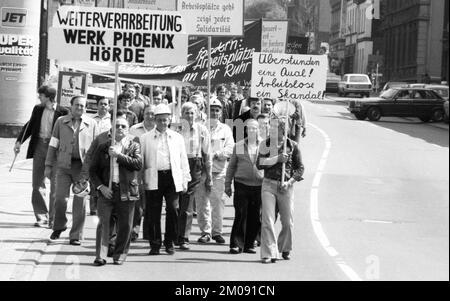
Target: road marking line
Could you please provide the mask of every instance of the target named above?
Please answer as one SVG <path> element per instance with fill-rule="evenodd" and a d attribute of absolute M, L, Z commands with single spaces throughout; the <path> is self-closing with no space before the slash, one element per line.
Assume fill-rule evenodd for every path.
<path fill-rule="evenodd" d="M 35 268 L 31 277 L 30 281 L 46 281 L 48 278 L 52 267 L 56 257 L 64 244 L 64 242 L 53 244 L 48 244 L 43 255 L 39 258 L 39 264 Z M 43 262 L 47 264 L 44 265 L 40 264 Z"/>
<path fill-rule="evenodd" d="M 310 197 L 310 217 L 313 229 L 316 236 L 322 246 L 329 256 L 335 259 L 336 264 L 351 281 L 363 281 L 358 275 L 339 255 L 336 249 L 332 247 L 320 221 L 319 214 L 318 198 L 320 181 L 323 174 L 323 169 L 325 166 L 331 147 L 331 140 L 327 134 L 322 129 L 315 125 L 309 123 L 309 125 L 319 132 L 323 137 L 325 141 L 325 148 L 319 165 L 316 171 L 311 190 Z"/>
<path fill-rule="evenodd" d="M 389 224 L 393 224 L 393 222 L 392 221 L 388 221 L 374 220 L 362 220 L 362 222 L 369 223 L 374 223 Z"/>

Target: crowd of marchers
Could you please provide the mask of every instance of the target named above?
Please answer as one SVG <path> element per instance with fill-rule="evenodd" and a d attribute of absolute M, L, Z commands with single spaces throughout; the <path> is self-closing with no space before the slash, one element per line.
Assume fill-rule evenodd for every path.
<path fill-rule="evenodd" d="M 189 250 L 193 220 L 196 216 L 201 235 L 196 241 L 206 244 L 212 240 L 219 244 L 227 244 L 223 234 L 223 224 L 226 195 L 232 199 L 235 212 L 229 244 L 230 254 L 248 253 L 257 254 L 259 247 L 262 263 L 274 263 L 279 259 L 290 260 L 293 238 L 294 183 L 301 181 L 304 171 L 299 143 L 306 134 L 306 117 L 302 104 L 298 101 L 252 98 L 248 86 L 242 87 L 235 84 L 216 86 L 208 102 L 208 94 L 198 88 L 194 93 L 183 87 L 180 95 L 174 95 L 161 87 L 154 87 L 151 97 L 144 95 L 141 85 L 126 84 L 118 97 L 117 110 L 112 109 L 112 100 L 105 98 L 97 100 L 97 113 L 91 117 L 86 112 L 87 99 L 78 95 L 71 99 L 69 108 L 60 107 L 55 100 L 56 89 L 44 85 L 37 90 L 41 102 L 34 107 L 30 118 L 18 136 L 14 151 L 19 154 L 22 143 L 30 138 L 27 157 L 33 159 L 31 200 L 36 220 L 35 226 L 52 228 L 51 240 L 59 239 L 68 226 L 66 214 L 69 197 L 73 195 L 72 220 L 68 243 L 75 246 L 82 245 L 87 203 L 89 199 L 90 214 L 98 216 L 94 265 L 99 266 L 106 264 L 107 257 L 112 257 L 114 264 L 124 264 L 132 243 L 138 239 L 140 232 L 149 243 L 149 255 L 159 255 L 162 247 L 167 254 L 174 254 L 176 249 Z M 290 102 L 293 111 L 281 113 L 275 109 L 277 102 Z M 51 182 L 48 208 L 46 202 L 45 177 Z M 163 239 L 161 223 L 163 201 L 166 213 Z M 277 235 L 274 224 L 280 218 L 282 231 Z"/>

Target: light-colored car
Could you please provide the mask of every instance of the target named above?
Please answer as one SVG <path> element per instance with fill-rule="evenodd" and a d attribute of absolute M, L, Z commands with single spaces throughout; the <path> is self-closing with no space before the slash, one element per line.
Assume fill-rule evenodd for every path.
<path fill-rule="evenodd" d="M 344 97 L 351 93 L 356 94 L 363 96 L 370 97 L 370 93 L 372 92 L 372 83 L 368 75 L 364 74 L 345 74 L 341 80 L 338 85 L 338 95 Z"/>
<path fill-rule="evenodd" d="M 409 85 L 408 84 L 407 82 L 387 82 L 383 88 L 381 92 L 381 93 L 390 89 L 397 88 L 405 87 Z"/>

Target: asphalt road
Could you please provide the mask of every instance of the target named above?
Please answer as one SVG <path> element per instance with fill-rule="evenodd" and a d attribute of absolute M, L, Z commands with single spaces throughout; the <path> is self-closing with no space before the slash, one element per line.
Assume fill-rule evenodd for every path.
<path fill-rule="evenodd" d="M 174 255 L 147 256 L 149 249 L 146 241 L 140 240 L 132 245 L 129 257 L 123 266 L 116 266 L 111 263 L 99 268 L 92 266 L 95 247 L 95 217 L 87 217 L 84 244 L 80 247 L 68 246 L 68 231 L 64 232 L 60 241 L 49 243 L 40 254 L 30 279 L 37 280 L 211 280 L 219 281 L 238 280 L 449 280 L 449 137 L 448 126 L 437 127 L 412 119 L 386 118 L 376 123 L 355 120 L 336 96 L 321 101 L 305 104 L 309 125 L 307 136 L 300 144 L 306 169 L 305 180 L 295 186 L 295 229 L 294 248 L 290 262 L 281 260 L 275 264 L 261 264 L 259 254 L 253 255 L 246 254 L 232 255 L 228 253 L 228 245 L 218 245 L 214 243 L 200 245 L 195 242 L 199 236 L 198 227 L 194 219 L 191 250 L 178 252 Z M 225 223 L 225 237 L 228 244 L 234 212 L 231 200 L 227 200 Z"/>

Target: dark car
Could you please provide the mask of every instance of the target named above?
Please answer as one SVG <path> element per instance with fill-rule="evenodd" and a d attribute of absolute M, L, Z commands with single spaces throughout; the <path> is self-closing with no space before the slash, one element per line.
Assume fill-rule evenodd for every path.
<path fill-rule="evenodd" d="M 338 85 L 341 80 L 341 77 L 333 73 L 328 73 L 327 75 L 326 88 L 326 92 L 329 93 L 337 93 L 338 91 Z"/>
<path fill-rule="evenodd" d="M 384 92 L 378 97 L 355 101 L 350 101 L 348 110 L 355 115 L 357 119 L 364 120 L 367 118 L 372 121 L 378 121 L 382 116 L 391 117 L 417 117 L 424 122 L 428 122 L 432 120 L 436 122 L 441 122 L 444 118 L 444 101 L 441 96 L 431 89 L 411 88 L 394 88 Z"/>

